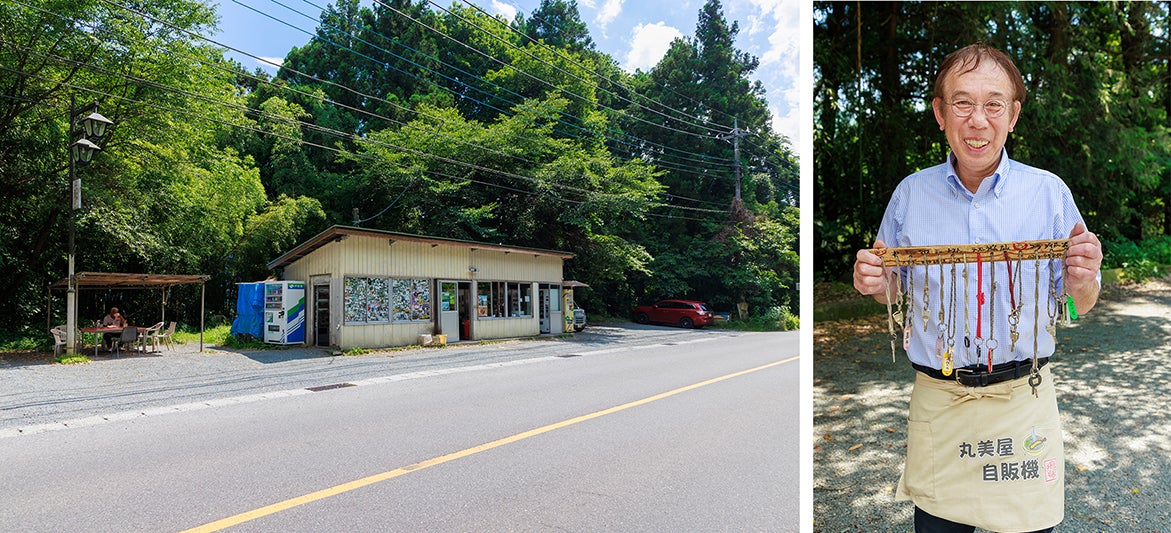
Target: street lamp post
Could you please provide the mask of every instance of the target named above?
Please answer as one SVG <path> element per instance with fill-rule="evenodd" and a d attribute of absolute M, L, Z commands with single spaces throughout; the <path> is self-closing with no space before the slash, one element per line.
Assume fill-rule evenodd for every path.
<path fill-rule="evenodd" d="M 98 103 L 95 99 L 92 105 L 80 111 L 77 111 L 75 98 L 71 96 L 71 101 L 68 132 L 71 143 L 69 150 L 69 167 L 71 187 L 71 211 L 69 217 L 69 239 L 68 270 L 66 355 L 76 354 L 77 332 L 77 310 L 75 266 L 75 237 L 77 212 L 81 207 L 81 183 L 76 171 L 77 165 L 86 166 L 92 159 L 94 152 L 102 149 L 87 138 L 100 139 L 105 136 L 107 127 L 114 123 L 98 113 Z"/>

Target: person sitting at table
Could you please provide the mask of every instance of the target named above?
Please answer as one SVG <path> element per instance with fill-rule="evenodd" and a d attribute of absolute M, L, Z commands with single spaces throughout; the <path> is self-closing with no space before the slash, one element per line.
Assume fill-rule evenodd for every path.
<path fill-rule="evenodd" d="M 109 312 L 101 321 L 101 327 L 123 327 L 127 326 L 127 322 L 116 307 L 111 307 Z M 120 333 L 103 333 L 103 345 L 107 351 L 110 350 L 112 342 L 120 337 Z"/>

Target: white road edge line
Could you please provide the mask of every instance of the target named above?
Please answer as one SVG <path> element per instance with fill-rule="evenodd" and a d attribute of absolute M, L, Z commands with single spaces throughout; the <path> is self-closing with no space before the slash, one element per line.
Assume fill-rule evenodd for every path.
<path fill-rule="evenodd" d="M 105 414 L 27 426 L 0 428 L 0 438 L 6 438 L 79 428 L 166 414 L 192 411 L 304 395 L 314 393 L 304 388 L 293 389 L 214 399 L 181 404 Z M 541 362 L 565 359 L 558 356 L 543 356 L 539 357 L 502 362 L 480 364 L 436 370 L 419 371 L 346 382 L 357 386 L 388 383 L 452 374 L 531 364 Z M 662 343 L 573 353 L 579 356 L 608 354 L 669 346 Z M 727 336 L 714 336 L 674 343 L 670 346 L 676 346 L 716 340 Z"/>

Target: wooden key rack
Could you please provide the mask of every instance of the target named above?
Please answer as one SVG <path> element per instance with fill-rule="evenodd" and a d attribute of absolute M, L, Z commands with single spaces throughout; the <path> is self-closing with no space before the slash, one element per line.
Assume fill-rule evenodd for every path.
<path fill-rule="evenodd" d="M 884 266 L 936 265 L 941 264 L 1031 260 L 1063 258 L 1068 248 L 1069 239 L 1057 239 L 962 245 L 951 245 L 881 248 L 876 248 L 869 250 L 883 259 Z"/>

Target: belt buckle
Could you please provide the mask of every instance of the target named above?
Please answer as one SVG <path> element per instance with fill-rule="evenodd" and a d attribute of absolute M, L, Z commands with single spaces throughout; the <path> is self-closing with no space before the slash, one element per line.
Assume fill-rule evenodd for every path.
<path fill-rule="evenodd" d="M 969 369 L 956 369 L 956 381 L 962 385 L 972 387 L 983 387 L 987 386 L 991 373 L 986 371 Z M 970 383 L 965 380 L 965 377 L 973 382 Z M 966 374 L 966 376 L 961 376 L 961 374 Z"/>

